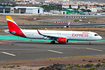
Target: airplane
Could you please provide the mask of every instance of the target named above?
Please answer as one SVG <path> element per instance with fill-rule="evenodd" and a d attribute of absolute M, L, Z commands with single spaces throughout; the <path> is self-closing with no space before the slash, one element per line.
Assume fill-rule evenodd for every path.
<path fill-rule="evenodd" d="M 64 26 L 64 28 L 70 28 L 70 25 L 71 23 L 69 19 L 68 24 L 67 26 Z"/>
<path fill-rule="evenodd" d="M 80 40 L 89 41 L 89 43 L 92 41 L 96 40 L 100 40 L 103 38 L 97 34 L 98 33 L 87 31 L 63 31 L 49 30 L 45 31 L 47 30 L 38 30 L 40 29 L 34 30 L 24 30 L 20 28 L 19 27 L 16 23 L 12 18 L 11 16 L 6 16 L 8 27 L 9 30 L 5 30 L 6 33 L 10 33 L 10 34 L 22 37 L 26 38 L 37 39 L 52 40 L 51 43 L 53 44 L 57 41 L 59 43 L 66 43 L 70 40 Z"/>

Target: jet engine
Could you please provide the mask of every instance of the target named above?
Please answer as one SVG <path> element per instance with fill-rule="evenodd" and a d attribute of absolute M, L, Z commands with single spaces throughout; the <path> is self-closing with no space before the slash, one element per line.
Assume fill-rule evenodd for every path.
<path fill-rule="evenodd" d="M 67 39 L 65 38 L 58 38 L 58 42 L 61 43 L 66 43 L 67 41 Z"/>

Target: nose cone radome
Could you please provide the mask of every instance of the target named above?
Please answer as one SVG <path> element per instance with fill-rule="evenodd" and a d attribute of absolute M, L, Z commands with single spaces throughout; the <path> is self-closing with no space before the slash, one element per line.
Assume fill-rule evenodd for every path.
<path fill-rule="evenodd" d="M 98 39 L 101 40 L 102 38 L 100 35 Z"/>

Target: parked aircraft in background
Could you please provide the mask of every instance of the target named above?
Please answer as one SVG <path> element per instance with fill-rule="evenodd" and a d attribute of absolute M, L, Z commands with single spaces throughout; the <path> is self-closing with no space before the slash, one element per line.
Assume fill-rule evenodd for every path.
<path fill-rule="evenodd" d="M 14 35 L 27 38 L 38 39 L 45 39 L 52 40 L 51 43 L 55 43 L 57 41 L 59 43 L 67 43 L 69 39 L 70 40 L 84 40 L 89 41 L 98 40 L 102 39 L 102 37 L 98 35 L 98 34 L 94 32 L 82 31 L 63 31 L 49 30 L 45 31 L 47 30 L 37 30 L 39 29 L 35 30 L 24 30 L 18 27 L 18 26 L 15 22 L 11 17 L 12 16 L 6 16 L 8 26 L 9 30 L 5 30 L 5 32 L 7 32 L 13 35 Z"/>
<path fill-rule="evenodd" d="M 71 24 L 69 20 L 67 24 L 69 25 L 65 26 L 63 27 L 65 28 L 70 28 L 70 24 Z"/>

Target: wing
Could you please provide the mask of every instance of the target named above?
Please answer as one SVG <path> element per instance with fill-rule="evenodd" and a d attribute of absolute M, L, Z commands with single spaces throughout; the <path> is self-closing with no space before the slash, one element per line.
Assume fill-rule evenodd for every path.
<path fill-rule="evenodd" d="M 61 38 L 66 36 L 56 35 L 58 34 L 54 35 L 48 35 L 40 33 L 41 32 L 37 29 L 38 34 L 39 34 L 45 37 L 56 38 Z"/>

